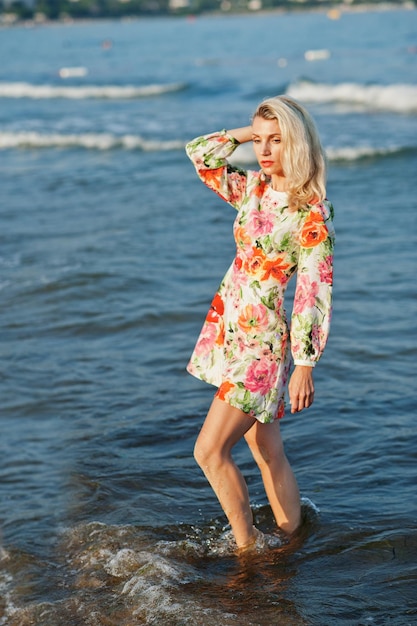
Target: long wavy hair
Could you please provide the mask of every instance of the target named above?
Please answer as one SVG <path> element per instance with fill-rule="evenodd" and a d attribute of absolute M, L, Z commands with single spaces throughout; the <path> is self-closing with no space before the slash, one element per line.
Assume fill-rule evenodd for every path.
<path fill-rule="evenodd" d="M 316 203 L 325 199 L 326 195 L 326 160 L 315 123 L 308 112 L 296 101 L 286 96 L 277 96 L 265 100 L 259 104 L 253 116 L 269 120 L 276 119 L 280 128 L 282 145 L 281 160 L 283 171 L 288 183 L 288 192 L 289 210 L 294 211 L 304 208 L 308 204 Z"/>

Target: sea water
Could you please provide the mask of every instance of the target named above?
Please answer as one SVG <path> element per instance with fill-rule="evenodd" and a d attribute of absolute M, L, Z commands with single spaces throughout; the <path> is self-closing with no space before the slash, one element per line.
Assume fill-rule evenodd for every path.
<path fill-rule="evenodd" d="M 0 403 L 0 624 L 15 626 L 198 625 L 406 625 L 416 623 L 416 329 L 417 12 L 405 10 L 342 12 L 332 20 L 325 12 L 147 19 L 17 27 L 0 30 Z M 233 210 L 201 185 L 184 153 L 185 142 L 199 134 L 247 124 L 259 100 L 280 93 L 292 95 L 309 108 L 317 122 L 329 162 L 328 195 L 336 209 L 335 308 L 330 342 L 315 373 L 316 399 L 309 411 L 286 416 L 282 423 L 284 441 L 303 496 L 304 525 L 290 544 L 277 530 L 255 465 L 243 443 L 236 448 L 236 458 L 248 484 L 255 520 L 267 538 L 255 553 L 242 560 L 235 556 L 229 528 L 212 491 L 192 457 L 193 446 L 214 390 L 186 374 L 185 367 L 213 294 L 233 256 Z M 256 167 L 252 148 L 244 145 L 234 158 L 243 167 Z"/>

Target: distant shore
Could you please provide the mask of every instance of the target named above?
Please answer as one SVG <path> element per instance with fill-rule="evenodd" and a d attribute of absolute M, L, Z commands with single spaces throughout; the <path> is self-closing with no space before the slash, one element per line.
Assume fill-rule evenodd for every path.
<path fill-rule="evenodd" d="M 157 18 L 196 19 L 200 17 L 237 16 L 251 16 L 270 14 L 317 13 L 325 14 L 331 19 L 339 19 L 344 14 L 395 11 L 412 11 L 417 9 L 417 1 L 409 0 L 401 3 L 389 2 L 354 4 L 341 3 L 330 6 L 291 6 L 271 8 L 263 8 L 255 10 L 213 10 L 196 13 L 174 12 L 145 13 L 120 16 L 91 16 L 75 17 L 68 15 L 60 16 L 53 20 L 41 13 L 37 13 L 33 18 L 23 19 L 12 13 L 0 13 L 0 29 L 17 26 L 32 27 L 57 25 L 88 24 L 95 22 L 109 22 L 113 21 L 128 22 L 142 20 L 149 20 Z"/>

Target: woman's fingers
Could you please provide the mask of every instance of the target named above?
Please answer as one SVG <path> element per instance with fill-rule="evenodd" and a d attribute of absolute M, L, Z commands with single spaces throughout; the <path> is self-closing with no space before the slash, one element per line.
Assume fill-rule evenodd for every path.
<path fill-rule="evenodd" d="M 290 380 L 288 388 L 291 407 L 291 412 L 295 413 L 309 407 L 313 403 L 314 397 L 314 385 L 312 375 L 312 367 L 302 366 L 296 366 Z"/>

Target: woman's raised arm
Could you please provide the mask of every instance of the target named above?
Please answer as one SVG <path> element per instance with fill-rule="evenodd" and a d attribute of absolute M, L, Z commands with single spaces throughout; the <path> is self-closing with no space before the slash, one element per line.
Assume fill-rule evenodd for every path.
<path fill-rule="evenodd" d="M 230 130 L 227 131 L 228 134 L 233 137 L 240 143 L 245 143 L 252 140 L 252 126 L 245 126 L 247 127 L 243 127 Z"/>

